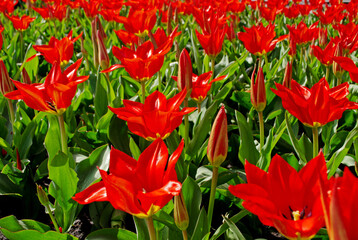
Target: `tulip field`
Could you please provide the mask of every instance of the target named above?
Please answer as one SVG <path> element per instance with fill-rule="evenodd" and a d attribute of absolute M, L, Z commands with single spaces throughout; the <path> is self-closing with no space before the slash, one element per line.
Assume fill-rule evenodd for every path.
<path fill-rule="evenodd" d="M 292 239 L 303 240 L 358 240 L 358 235 L 358 58 L 358 1 L 328 0 L 15 0 L 0 0 L 0 240 L 217 240 Z"/>

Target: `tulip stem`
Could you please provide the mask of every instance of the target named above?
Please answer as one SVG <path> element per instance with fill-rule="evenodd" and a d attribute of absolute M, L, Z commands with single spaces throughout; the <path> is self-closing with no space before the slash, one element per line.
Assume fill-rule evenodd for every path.
<path fill-rule="evenodd" d="M 216 190 L 218 178 L 218 167 L 213 166 L 212 173 L 212 178 L 211 187 L 209 203 L 208 212 L 208 218 L 209 232 L 211 228 L 211 226 L 213 213 L 215 197 Z"/>
<path fill-rule="evenodd" d="M 183 240 L 188 240 L 188 235 L 186 230 L 183 230 L 182 232 L 183 238 Z"/>
<path fill-rule="evenodd" d="M 202 112 L 201 111 L 201 103 L 196 104 L 198 105 L 198 113 Z"/>
<path fill-rule="evenodd" d="M 260 138 L 260 151 L 261 153 L 264 145 L 264 137 L 265 139 L 264 132 L 264 124 L 263 113 L 262 111 L 258 111 L 259 121 Z"/>
<path fill-rule="evenodd" d="M 21 31 L 19 31 L 20 37 L 20 62 L 23 62 L 24 56 L 24 45 L 23 32 Z"/>
<path fill-rule="evenodd" d="M 210 80 L 210 81 L 214 79 L 214 75 L 215 65 L 215 58 L 213 58 L 215 57 L 211 58 L 211 68 L 212 74 Z"/>
<path fill-rule="evenodd" d="M 67 135 L 66 133 L 64 121 L 63 114 L 59 115 L 58 114 L 58 119 L 60 128 L 61 136 L 61 142 L 62 152 L 66 154 L 66 155 L 68 154 L 67 143 Z"/>
<path fill-rule="evenodd" d="M 141 86 L 142 96 L 142 100 L 141 98 L 143 105 L 145 101 L 145 91 L 146 93 L 145 86 L 145 81 L 141 81 Z"/>
<path fill-rule="evenodd" d="M 56 231 L 57 232 L 61 233 L 60 229 L 59 228 L 55 218 L 54 217 L 50 207 L 48 203 L 45 207 L 50 217 Z"/>
<path fill-rule="evenodd" d="M 328 82 L 329 82 L 330 68 L 329 66 L 326 66 L 326 73 L 325 77 L 327 81 Z"/>
<path fill-rule="evenodd" d="M 156 234 L 154 226 L 152 217 L 148 217 L 147 219 L 146 217 L 146 222 L 148 229 L 150 237 L 150 240 L 156 240 Z"/>
<path fill-rule="evenodd" d="M 318 127 L 314 127 L 312 128 L 313 142 L 313 157 L 316 157 L 318 154 Z"/>
<path fill-rule="evenodd" d="M 184 137 L 185 149 L 187 149 L 189 145 L 189 121 L 187 113 L 185 116 L 184 114 L 184 122 L 185 130 Z M 187 108 L 188 106 L 188 98 L 185 98 L 184 101 L 184 107 Z"/>
<path fill-rule="evenodd" d="M 159 70 L 158 75 L 158 91 L 161 92 L 162 92 L 162 86 L 161 88 L 162 80 L 161 72 Z"/>

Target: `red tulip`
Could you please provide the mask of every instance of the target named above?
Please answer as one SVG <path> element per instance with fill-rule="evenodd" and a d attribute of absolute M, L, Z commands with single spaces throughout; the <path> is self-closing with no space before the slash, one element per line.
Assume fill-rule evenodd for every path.
<path fill-rule="evenodd" d="M 39 8 L 31 7 L 43 17 L 41 18 L 53 20 L 57 19 L 60 21 L 61 21 L 66 17 L 67 9 L 67 5 L 57 4 L 49 5 L 49 4 L 42 8 Z"/>
<path fill-rule="evenodd" d="M 209 161 L 211 165 L 215 167 L 219 167 L 225 160 L 227 155 L 228 149 L 228 138 L 227 121 L 227 117 L 225 112 L 225 108 L 226 107 L 222 106 L 219 111 L 214 121 L 210 135 L 208 143 L 207 152 L 207 156 Z"/>
<path fill-rule="evenodd" d="M 86 16 L 92 21 L 92 19 L 98 15 L 100 11 L 100 7 L 102 3 L 102 1 L 100 0 L 79 0 L 81 8 L 84 10 Z"/>
<path fill-rule="evenodd" d="M 31 22 L 32 22 L 37 18 L 31 18 L 30 16 L 24 15 L 20 17 L 18 16 L 12 15 L 14 16 L 10 16 L 6 13 L 7 18 L 13 23 L 13 27 L 17 30 L 22 31 L 26 30 L 29 26 Z"/>
<path fill-rule="evenodd" d="M 62 73 L 59 63 L 55 62 L 44 82 L 45 83 L 39 84 L 40 83 L 28 84 L 23 83 L 13 80 L 13 84 L 19 89 L 8 93 L 4 96 L 10 99 L 17 100 L 21 99 L 30 107 L 36 110 L 41 111 L 48 112 L 53 114 L 60 115 L 70 106 L 72 99 L 75 96 L 78 84 L 87 80 L 89 76 L 77 76 L 77 71 L 83 59 L 80 59 L 70 66 Z"/>
<path fill-rule="evenodd" d="M 311 46 L 313 50 L 313 54 L 323 65 L 328 66 L 332 65 L 333 63 L 333 58 L 336 51 L 336 47 L 337 45 L 331 40 L 325 48 L 325 49 L 322 50 L 319 46 Z"/>
<path fill-rule="evenodd" d="M 2 49 L 3 43 L 3 39 L 2 32 L 4 31 L 4 27 L 0 25 L 0 51 Z"/>
<path fill-rule="evenodd" d="M 211 33 L 207 33 L 201 34 L 196 30 L 196 35 L 201 45 L 204 49 L 205 53 L 211 58 L 214 58 L 221 52 L 223 43 L 226 34 L 227 28 L 227 24 L 223 29 L 215 28 Z"/>
<path fill-rule="evenodd" d="M 129 12 L 128 17 L 124 17 L 120 16 L 117 17 L 117 22 L 123 23 L 124 26 L 126 30 L 127 31 L 138 36 L 139 37 L 144 37 L 151 31 L 154 26 L 156 22 L 156 15 L 157 9 L 153 8 L 155 9 L 147 10 L 135 10 L 131 9 Z"/>
<path fill-rule="evenodd" d="M 334 57 L 333 60 L 342 68 L 346 71 L 348 71 L 351 79 L 354 82 L 358 83 L 358 68 L 353 61 L 353 60 L 347 57 Z"/>
<path fill-rule="evenodd" d="M 331 180 L 331 187 L 327 187 L 322 184 L 322 201 L 324 209 L 326 223 L 328 235 L 331 240 L 341 240 L 345 239 L 350 240 L 357 239 L 358 236 L 357 231 L 357 222 L 358 208 L 356 203 L 356 199 L 358 199 L 358 178 L 353 175 L 347 167 L 346 167 L 344 171 L 343 177 L 333 178 Z"/>
<path fill-rule="evenodd" d="M 190 113 L 196 109 L 192 107 L 188 108 L 183 108 L 181 111 L 179 108 L 186 95 L 186 91 L 185 89 L 167 101 L 166 97 L 160 91 L 156 91 L 147 97 L 144 104 L 127 100 L 123 100 L 124 106 L 123 108 L 115 108 L 109 107 L 110 110 L 116 114 L 118 118 L 127 121 L 129 130 L 135 134 L 140 136 L 148 140 L 152 141 L 158 138 L 162 138 L 163 139 L 169 136 L 171 132 L 181 124 L 183 116 Z"/>
<path fill-rule="evenodd" d="M 256 111 L 261 112 L 265 109 L 266 105 L 266 91 L 264 79 L 263 70 L 260 66 L 256 77 L 256 82 L 255 79 L 255 70 L 253 71 L 251 79 L 251 95 L 250 93 L 251 98 L 251 102 L 254 107 Z"/>
<path fill-rule="evenodd" d="M 219 81 L 223 80 L 226 76 L 221 76 L 210 81 L 212 74 L 211 70 L 209 72 L 199 75 L 199 76 L 193 73 L 192 74 L 192 79 L 191 84 L 192 82 L 190 97 L 199 104 L 204 101 L 211 87 L 213 82 Z M 171 77 L 176 81 L 178 81 L 178 77 L 174 76 Z"/>
<path fill-rule="evenodd" d="M 12 0 L 4 0 L 0 1 L 0 12 L 4 13 L 8 12 L 6 13 L 12 13 L 14 11 L 14 7 L 18 4 L 18 0 L 15 1 L 15 2 Z"/>
<path fill-rule="evenodd" d="M 283 12 L 285 16 L 286 17 L 292 19 L 298 18 L 298 17 L 300 14 L 299 5 L 293 4 L 295 5 L 291 5 L 293 6 L 283 8 Z"/>
<path fill-rule="evenodd" d="M 136 35 L 126 31 L 122 30 L 114 30 L 114 31 L 119 39 L 121 40 L 123 44 L 128 46 L 131 47 L 134 45 L 136 45 L 138 46 L 139 39 Z"/>
<path fill-rule="evenodd" d="M 319 17 L 320 22 L 324 25 L 328 25 L 333 23 L 339 23 L 345 16 L 346 15 L 342 13 L 343 9 L 344 8 L 340 5 L 338 6 L 336 6 L 326 7 L 324 12 L 322 7 L 321 7 L 315 12 L 313 13 L 318 17 Z"/>
<path fill-rule="evenodd" d="M 310 239 L 316 234 L 318 230 L 324 226 L 324 215 L 320 198 L 320 193 L 319 178 L 323 179 L 322 184 L 327 184 L 327 169 L 324 157 L 321 152 L 318 156 L 311 160 L 298 172 L 279 156 L 275 155 L 270 164 L 268 172 L 262 170 L 246 161 L 245 165 L 245 169 L 247 180 L 247 184 L 239 184 L 235 186 L 229 186 L 229 191 L 235 196 L 244 200 L 242 205 L 248 210 L 259 217 L 260 221 L 265 225 L 274 226 L 281 234 L 290 239 Z"/>
<path fill-rule="evenodd" d="M 163 64 L 164 60 L 164 55 L 169 52 L 172 45 L 172 40 L 167 42 L 160 48 L 154 49 L 154 45 L 151 41 L 147 41 L 136 49 L 136 51 L 123 47 L 121 49 L 115 46 L 114 45 L 112 49 L 113 55 L 121 61 L 121 65 L 117 64 L 113 65 L 108 69 L 102 71 L 102 73 L 109 72 L 121 67 L 124 67 L 131 77 L 136 80 L 140 82 L 149 80 L 154 74 L 160 70 Z"/>
<path fill-rule="evenodd" d="M 192 71 L 192 64 L 189 53 L 188 52 L 186 49 L 183 49 L 180 55 L 179 59 L 179 63 L 178 74 L 177 83 L 179 91 L 182 91 L 185 87 L 189 92 L 192 88 L 192 84 L 193 86 L 192 79 L 193 74 Z"/>
<path fill-rule="evenodd" d="M 182 140 L 178 147 L 168 160 L 168 151 L 166 146 L 162 139 L 157 139 L 140 155 L 138 161 L 120 151 L 113 148 L 110 153 L 110 159 L 109 174 L 105 170 L 100 170 L 102 181 L 94 184 L 83 191 L 75 195 L 73 199 L 81 204 L 86 204 L 98 201 L 109 201 L 115 209 L 121 210 L 138 217 L 143 218 L 150 217 L 166 205 L 172 198 L 180 193 L 181 185 L 178 181 L 175 169 L 175 165 L 181 154 L 184 145 Z"/>
<path fill-rule="evenodd" d="M 315 23 L 308 28 L 304 21 L 301 21 L 297 26 L 293 25 L 292 26 L 288 25 L 287 26 L 288 30 L 289 28 L 290 33 L 289 35 L 291 40 L 292 40 L 298 44 L 302 44 L 309 43 L 318 38 L 318 33 L 319 29 L 317 28 L 318 22 Z"/>
<path fill-rule="evenodd" d="M 333 26 L 338 32 L 339 34 L 340 35 L 332 39 L 334 40 L 332 41 L 340 43 L 340 45 L 344 50 L 344 54 L 349 53 L 349 54 L 357 50 L 358 48 L 358 25 L 352 22 L 349 23 L 345 25 L 341 24 L 338 24 Z"/>
<path fill-rule="evenodd" d="M 75 38 L 72 37 L 72 30 L 71 30 L 66 37 L 65 37 L 60 40 L 55 38 L 56 37 L 51 37 L 51 38 L 48 45 L 34 45 L 33 48 L 40 53 L 37 54 L 31 57 L 26 61 L 28 61 L 32 60 L 35 57 L 39 55 L 43 55 L 46 61 L 52 64 L 56 62 L 58 62 L 63 66 L 67 65 L 67 64 L 72 57 L 73 56 L 74 48 L 74 42 L 78 40 L 82 35 L 82 33 L 80 34 Z"/>
<path fill-rule="evenodd" d="M 304 87 L 299 84 L 293 79 L 291 83 L 291 89 L 289 89 L 280 84 L 276 83 L 275 84 L 278 90 L 272 89 L 271 90 L 282 99 L 282 104 L 284 108 L 304 124 L 311 127 L 319 127 L 342 117 L 343 112 L 348 109 L 358 109 L 358 103 L 349 101 L 346 97 L 349 93 L 348 89 L 349 85 L 348 83 L 344 83 L 336 87 L 330 89 L 328 83 L 324 77 L 310 89 Z"/>
<path fill-rule="evenodd" d="M 270 24 L 265 28 L 261 22 L 258 27 L 254 26 L 250 28 L 243 27 L 247 32 L 239 32 L 238 37 L 244 44 L 245 48 L 251 53 L 259 56 L 264 55 L 272 51 L 275 47 L 277 43 L 283 40 L 289 36 L 287 35 L 282 36 L 276 39 L 274 39 L 276 35 L 275 30 L 275 25 Z"/>

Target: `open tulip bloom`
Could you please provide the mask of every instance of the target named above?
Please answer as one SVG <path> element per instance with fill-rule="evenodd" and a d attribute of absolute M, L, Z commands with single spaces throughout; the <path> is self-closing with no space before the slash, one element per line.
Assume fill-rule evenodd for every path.
<path fill-rule="evenodd" d="M 283 107 L 290 113 L 297 118 L 304 124 L 311 127 L 320 127 L 330 122 L 341 118 L 344 111 L 350 109 L 358 109 L 358 103 L 352 102 L 346 97 L 349 93 L 348 89 L 349 85 L 347 82 L 333 88 L 329 88 L 329 85 L 325 78 L 323 78 L 310 89 L 301 85 L 294 80 L 292 80 L 290 89 L 278 83 L 275 83 L 277 90 L 271 89 L 275 94 L 281 98 Z"/>
<path fill-rule="evenodd" d="M 239 184 L 235 186 L 229 186 L 229 191 L 234 195 L 244 200 L 243 205 L 246 209 L 258 216 L 261 222 L 266 225 L 275 227 L 281 234 L 290 239 L 310 239 L 316 234 L 318 230 L 324 226 L 324 215 L 321 202 L 320 193 L 320 177 L 322 180 L 322 185 L 328 184 L 326 162 L 321 152 L 317 157 L 311 160 L 298 172 L 285 161 L 284 159 L 277 155 L 274 156 L 267 172 L 246 161 L 245 165 L 245 169 L 247 180 L 247 184 Z"/>
<path fill-rule="evenodd" d="M 113 148 L 110 153 L 109 175 L 105 170 L 100 170 L 102 181 L 96 183 L 79 193 L 77 193 L 73 199 L 81 204 L 87 204 L 97 201 L 109 201 L 115 209 L 121 210 L 138 217 L 142 218 L 146 218 L 150 217 L 161 209 L 171 200 L 173 196 L 179 195 L 181 188 L 181 184 L 177 179 L 175 165 L 181 154 L 184 144 L 183 140 L 168 160 L 168 151 L 166 146 L 162 139 L 157 139 L 147 148 L 143 152 L 139 157 L 138 161 L 120 151 Z"/>
<path fill-rule="evenodd" d="M 192 112 L 197 108 L 193 107 L 183 108 L 181 111 L 179 108 L 186 95 L 186 89 L 183 90 L 172 98 L 167 100 L 164 94 L 158 91 L 156 91 L 147 97 L 144 104 L 128 100 L 123 100 L 124 106 L 123 108 L 115 108 L 109 107 L 110 110 L 116 114 L 118 118 L 127 121 L 129 130 L 135 134 L 140 136 L 148 140 L 152 141 L 158 138 L 162 138 L 163 139 L 169 136 L 171 132 L 175 129 L 182 123 L 182 119 L 184 115 Z"/>
<path fill-rule="evenodd" d="M 63 72 L 61 72 L 60 64 L 56 61 L 46 78 L 44 83 L 40 84 L 41 83 L 26 84 L 13 80 L 13 82 L 18 89 L 8 93 L 4 96 L 10 99 L 17 100 L 21 99 L 30 107 L 36 110 L 50 113 L 60 115 L 71 105 L 72 100 L 76 93 L 77 85 L 85 81 L 90 77 L 86 76 L 77 76 L 77 71 L 81 64 L 82 59 L 80 59 L 70 66 Z"/>

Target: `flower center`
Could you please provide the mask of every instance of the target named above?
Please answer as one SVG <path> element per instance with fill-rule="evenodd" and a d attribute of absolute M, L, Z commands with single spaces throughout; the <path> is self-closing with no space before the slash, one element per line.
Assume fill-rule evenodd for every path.
<path fill-rule="evenodd" d="M 297 221 L 297 220 L 301 220 L 305 218 L 311 217 L 312 216 L 312 212 L 308 212 L 307 214 L 307 206 L 304 207 L 301 211 L 297 210 L 294 211 L 291 207 L 290 205 L 289 207 L 290 217 L 288 217 L 284 214 L 282 212 L 282 216 L 287 219 Z"/>

